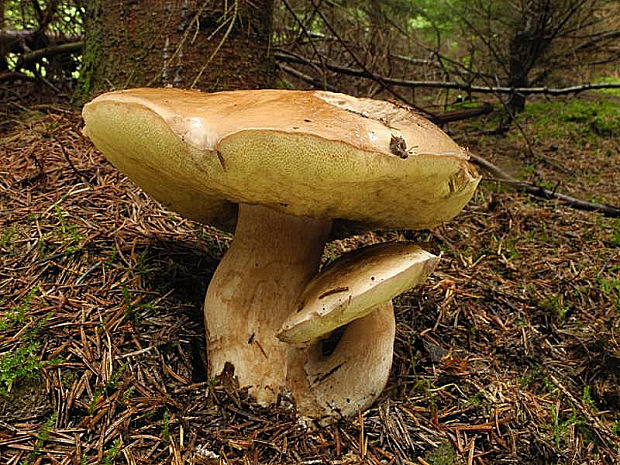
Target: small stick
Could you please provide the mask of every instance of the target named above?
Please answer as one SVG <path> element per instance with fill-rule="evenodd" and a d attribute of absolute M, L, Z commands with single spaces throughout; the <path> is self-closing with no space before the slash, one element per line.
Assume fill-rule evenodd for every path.
<path fill-rule="evenodd" d="M 616 218 L 620 217 L 620 208 L 609 205 L 585 201 L 563 194 L 555 192 L 556 188 L 552 191 L 543 188 L 534 184 L 519 180 L 513 177 L 489 161 L 478 155 L 470 153 L 470 159 L 476 164 L 486 169 L 500 178 L 498 179 L 486 179 L 509 185 L 522 190 L 529 194 L 542 198 L 549 199 L 557 199 L 561 201 L 565 204 L 576 209 L 588 211 L 597 211 L 608 217 L 612 217 Z"/>

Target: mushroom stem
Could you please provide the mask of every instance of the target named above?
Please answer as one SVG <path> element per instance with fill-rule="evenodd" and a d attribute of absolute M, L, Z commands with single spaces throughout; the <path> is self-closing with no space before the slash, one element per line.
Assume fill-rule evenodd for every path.
<path fill-rule="evenodd" d="M 293 395 L 298 412 L 302 415 L 316 420 L 321 424 L 326 424 L 336 419 L 350 416 L 369 407 L 381 393 L 387 383 L 392 362 L 395 333 L 395 320 L 392 300 L 373 306 L 369 314 L 348 324 L 333 353 L 324 356 L 322 341 L 315 341 L 309 344 L 292 345 L 289 354 L 288 387 Z"/>
<path fill-rule="evenodd" d="M 273 403 L 287 383 L 288 351 L 292 347 L 275 336 L 284 321 L 298 305 L 300 297 L 306 285 L 318 271 L 321 255 L 331 228 L 331 221 L 289 215 L 261 206 L 240 204 L 234 240 L 218 267 L 207 290 L 204 309 L 210 376 L 218 375 L 223 371 L 226 361 L 234 366 L 236 376 L 241 386 L 250 386 L 250 392 L 261 404 Z"/>

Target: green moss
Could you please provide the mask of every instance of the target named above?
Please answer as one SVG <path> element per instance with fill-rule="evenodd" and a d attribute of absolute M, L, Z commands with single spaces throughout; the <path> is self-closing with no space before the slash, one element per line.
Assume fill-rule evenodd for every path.
<path fill-rule="evenodd" d="M 444 441 L 435 449 L 429 452 L 425 457 L 425 461 L 432 465 L 456 465 L 456 455 L 453 447 L 448 441 Z"/>
<path fill-rule="evenodd" d="M 620 78 L 612 77 L 601 77 L 596 79 L 592 82 L 597 83 L 607 83 L 620 84 Z M 617 96 L 620 96 L 620 89 L 616 88 L 614 89 L 602 89 L 597 91 L 605 94 Z"/>
<path fill-rule="evenodd" d="M 34 297 L 39 290 L 39 284 L 33 287 L 20 304 L 12 307 L 8 311 L 4 312 L 3 318 L 0 321 L 0 331 L 6 331 L 10 329 L 14 329 L 25 323 L 26 317 L 26 313 L 29 309 L 32 301 Z"/>
<path fill-rule="evenodd" d="M 564 303 L 564 299 L 559 295 L 552 294 L 548 296 L 543 300 L 538 303 L 541 308 L 547 311 L 555 313 L 559 319 L 559 323 L 561 324 L 565 323 L 566 318 L 570 310 L 570 307 Z"/>
<path fill-rule="evenodd" d="M 0 355 L 0 395 L 4 396 L 8 396 L 12 386 L 16 382 L 22 379 L 31 379 L 38 376 L 39 371 L 44 364 L 38 357 L 39 345 L 37 342 L 31 342 L 12 349 Z"/>
<path fill-rule="evenodd" d="M 116 457 L 120 451 L 122 445 L 120 439 L 116 439 L 113 443 L 112 447 L 107 450 L 103 458 L 103 465 L 111 465 L 116 463 Z"/>
<path fill-rule="evenodd" d="M 98 68 L 103 52 L 101 37 L 103 33 L 102 12 L 100 1 L 96 0 L 90 0 L 87 5 L 86 16 L 84 28 L 88 32 L 86 36 L 84 46 L 82 58 L 82 67 L 74 95 L 74 103 L 81 105 L 88 101 L 97 90 L 97 82 L 101 72 Z"/>
<path fill-rule="evenodd" d="M 9 245 L 12 239 L 16 232 L 16 228 L 14 224 L 5 232 L 4 232 L 0 238 L 0 248 L 9 248 Z"/>
<path fill-rule="evenodd" d="M 596 101 L 576 98 L 567 101 L 563 100 L 556 100 L 549 102 L 541 101 L 528 104 L 526 111 L 519 115 L 519 121 L 528 123 L 534 127 L 539 138 L 566 139 L 582 144 L 589 142 L 596 137 L 610 138 L 620 136 L 620 106 L 611 101 L 603 100 Z"/>

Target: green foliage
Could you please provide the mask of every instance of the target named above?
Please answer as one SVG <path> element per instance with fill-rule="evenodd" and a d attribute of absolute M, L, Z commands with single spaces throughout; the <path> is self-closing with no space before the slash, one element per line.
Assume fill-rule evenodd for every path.
<path fill-rule="evenodd" d="M 478 391 L 472 396 L 471 396 L 467 399 L 467 403 L 473 406 L 477 406 L 482 405 L 485 401 L 484 392 L 482 391 Z"/>
<path fill-rule="evenodd" d="M 620 219 L 616 219 L 614 223 L 612 234 L 611 242 L 611 246 L 620 248 Z"/>
<path fill-rule="evenodd" d="M 170 435 L 169 414 L 167 410 L 163 412 L 162 427 L 162 438 L 166 447 L 169 443 L 170 439 Z"/>
<path fill-rule="evenodd" d="M 13 224 L 0 238 L 0 248 L 4 248 L 8 246 L 16 232 L 16 228 Z"/>
<path fill-rule="evenodd" d="M 590 388 L 587 384 L 583 390 L 582 400 L 584 404 L 588 406 L 589 410 L 593 412 L 597 412 L 597 409 L 592 398 L 591 399 Z"/>
<path fill-rule="evenodd" d="M 586 419 L 576 413 L 576 409 L 573 407 L 568 415 L 564 418 L 562 418 L 556 405 L 551 405 L 551 415 L 552 423 L 551 428 L 555 445 L 557 449 L 562 449 L 570 438 L 571 432 L 573 429 L 583 437 L 585 444 L 593 442 L 594 438 L 592 432 L 587 426 L 588 423 Z"/>
<path fill-rule="evenodd" d="M 558 295 L 549 295 L 543 300 L 539 303 L 540 307 L 545 310 L 550 311 L 554 313 L 558 316 L 560 323 L 564 323 L 567 315 L 570 309 L 567 305 L 565 305 L 562 297 Z"/>
<path fill-rule="evenodd" d="M 448 441 L 444 441 L 436 448 L 428 453 L 425 457 L 425 461 L 431 465 L 453 465 L 456 461 L 456 455 L 453 447 Z"/>
<path fill-rule="evenodd" d="M 620 279 L 616 277 L 612 277 L 598 276 L 597 279 L 600 287 L 600 291 L 604 294 L 609 297 L 615 307 L 616 313 L 620 315 Z M 612 267 L 611 272 L 620 272 L 620 267 Z"/>
<path fill-rule="evenodd" d="M 59 223 L 57 227 L 52 231 L 43 235 L 38 241 L 36 247 L 39 252 L 44 255 L 53 252 L 59 253 L 59 249 L 64 248 L 64 253 L 68 255 L 77 252 L 80 248 L 79 244 L 85 237 L 80 233 L 77 225 L 72 224 L 65 218 L 65 214 L 59 206 L 55 203 L 54 208 Z"/>
<path fill-rule="evenodd" d="M 39 25 L 34 7 L 35 2 L 31 2 L 20 0 L 4 0 L 4 14 L 5 28 L 18 30 L 27 29 L 36 29 Z M 55 17 L 56 20 L 51 22 L 48 26 L 48 30 L 69 34 L 82 31 L 82 10 L 77 6 L 80 2 L 68 1 L 54 1 Z"/>
<path fill-rule="evenodd" d="M 120 451 L 121 447 L 121 443 L 120 439 L 116 439 L 113 443 L 113 446 L 109 449 L 106 452 L 103 458 L 103 464 L 106 465 L 110 465 L 114 464 L 116 460 L 115 459 L 118 454 Z"/>
<path fill-rule="evenodd" d="M 618 420 L 614 422 L 611 429 L 612 433 L 620 437 L 620 420 Z"/>
<path fill-rule="evenodd" d="M 532 367 L 525 372 L 518 380 L 519 384 L 522 388 L 528 388 L 532 386 L 538 379 L 540 374 L 540 370 L 536 367 Z"/>
<path fill-rule="evenodd" d="M 116 389 L 121 376 L 127 366 L 127 362 L 121 364 L 118 369 L 114 370 L 108 381 L 104 384 L 100 386 L 94 391 L 93 396 L 89 405 L 89 414 L 92 415 L 94 414 L 97 404 L 101 396 L 108 394 Z"/>
<path fill-rule="evenodd" d="M 126 404 L 133 395 L 135 391 L 135 387 L 133 386 L 132 386 L 124 392 L 121 398 L 121 402 Z"/>
<path fill-rule="evenodd" d="M 12 386 L 17 382 L 23 379 L 31 379 L 36 377 L 43 366 L 59 363 L 60 359 L 54 359 L 46 362 L 40 360 L 38 355 L 40 344 L 35 338 L 51 317 L 51 313 L 37 320 L 33 327 L 20 337 L 17 343 L 8 350 L 0 355 L 0 396 L 8 396 Z M 36 284 L 24 298 L 20 304 L 13 307 L 4 314 L 4 318 L 0 322 L 0 331 L 15 330 L 26 324 L 28 311 L 35 296 L 40 287 Z"/>
<path fill-rule="evenodd" d="M 66 219 L 63 212 L 59 206 L 55 203 L 54 208 L 60 224 L 59 236 L 61 237 L 62 243 L 65 246 L 68 253 L 72 253 L 78 250 L 76 246 L 83 238 L 79 231 L 77 226 L 69 223 Z"/>
<path fill-rule="evenodd" d="M 592 82 L 596 83 L 605 83 L 620 84 L 620 78 L 614 77 L 604 76 L 606 77 L 599 77 Z M 597 91 L 606 94 L 616 96 L 620 96 L 620 89 L 616 88 L 617 89 L 601 89 Z"/>

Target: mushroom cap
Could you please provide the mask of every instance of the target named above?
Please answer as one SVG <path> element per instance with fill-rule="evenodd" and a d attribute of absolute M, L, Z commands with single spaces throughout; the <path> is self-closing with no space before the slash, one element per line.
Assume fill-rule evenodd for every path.
<path fill-rule="evenodd" d="M 439 261 L 438 257 L 424 250 L 414 243 L 384 243 L 365 247 L 343 256 L 331 264 L 308 283 L 301 297 L 299 307 L 282 325 L 278 334 L 279 339 L 292 343 L 302 343 L 323 337 L 335 329 L 371 313 L 378 305 L 389 301 L 403 292 L 423 282 L 434 269 Z"/>
<path fill-rule="evenodd" d="M 257 90 L 205 93 L 175 89 L 140 88 L 102 94 L 84 107 L 85 133 L 115 166 L 166 207 L 194 220 L 228 229 L 235 224 L 238 203 L 261 204 L 288 214 L 343 221 L 348 229 L 359 229 L 400 227 L 415 229 L 432 227 L 453 218 L 471 197 L 480 179 L 464 151 L 440 129 L 408 108 L 391 102 L 355 98 L 347 95 L 322 91 Z"/>

